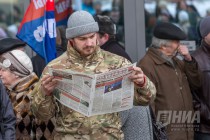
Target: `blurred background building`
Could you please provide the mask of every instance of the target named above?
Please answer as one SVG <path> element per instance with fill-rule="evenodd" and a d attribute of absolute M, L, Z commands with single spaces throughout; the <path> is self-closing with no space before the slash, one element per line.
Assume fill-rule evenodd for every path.
<path fill-rule="evenodd" d="M 201 18 L 210 15 L 210 0 L 143 0 L 145 1 L 137 0 L 71 0 L 73 10 L 87 10 L 93 15 L 99 14 L 103 15 L 107 15 L 111 17 L 117 26 L 117 37 L 119 41 L 125 48 L 125 49 L 131 57 L 134 62 L 140 59 L 145 54 L 146 48 L 150 46 L 152 33 L 153 28 L 155 24 L 161 21 L 167 22 L 171 22 L 175 24 L 184 30 L 188 36 L 188 40 L 196 41 L 194 42 L 198 47 L 199 41 L 199 35 L 197 32 L 197 26 Z M 15 37 L 19 25 L 23 17 L 25 11 L 31 0 L 0 0 L 0 38 L 5 37 Z M 32 56 L 33 52 L 28 51 L 29 55 Z"/>

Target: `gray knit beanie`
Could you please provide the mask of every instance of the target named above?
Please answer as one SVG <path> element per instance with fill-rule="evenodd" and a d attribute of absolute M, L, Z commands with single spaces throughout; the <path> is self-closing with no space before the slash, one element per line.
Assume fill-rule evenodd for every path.
<path fill-rule="evenodd" d="M 75 12 L 69 17 L 67 25 L 66 34 L 66 38 L 69 39 L 83 35 L 90 33 L 97 32 L 99 31 L 98 23 L 96 22 L 95 21 L 92 15 L 89 13 L 85 11 L 77 11 Z"/>
<path fill-rule="evenodd" d="M 210 16 L 208 16 L 204 18 L 200 21 L 200 28 L 199 26 L 200 30 L 200 33 L 202 37 L 203 38 L 209 34 L 210 32 Z"/>

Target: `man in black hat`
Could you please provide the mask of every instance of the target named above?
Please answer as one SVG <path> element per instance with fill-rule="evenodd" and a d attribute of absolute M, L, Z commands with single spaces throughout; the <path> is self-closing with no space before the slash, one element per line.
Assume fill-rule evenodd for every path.
<path fill-rule="evenodd" d="M 129 56 L 123 48 L 122 45 L 119 44 L 116 38 L 116 26 L 110 17 L 106 16 L 98 15 L 97 14 L 94 18 L 98 24 L 99 26 L 98 39 L 101 49 L 102 49 L 121 56 L 127 59 L 131 62 L 131 58 Z"/>
<path fill-rule="evenodd" d="M 158 121 L 162 122 L 164 126 L 166 126 L 167 135 L 170 140 L 193 140 L 194 130 L 193 122 L 199 122 L 200 116 L 198 112 L 193 112 L 193 107 L 192 100 L 191 89 L 195 89 L 199 88 L 201 84 L 200 79 L 200 74 L 198 70 L 198 66 L 195 60 L 190 54 L 188 50 L 187 46 L 181 45 L 178 41 L 186 39 L 186 35 L 181 29 L 174 25 L 170 23 L 159 23 L 154 29 L 152 41 L 151 45 L 146 54 L 140 61 L 138 64 L 149 78 L 154 82 L 157 89 L 157 95 L 152 108 L 156 115 Z M 176 56 L 179 53 L 183 58 L 183 60 L 178 59 Z"/>
<path fill-rule="evenodd" d="M 127 140 L 141 140 L 142 138 L 147 139 L 152 139 L 152 131 L 151 127 L 150 114 L 148 106 L 134 106 L 132 109 L 120 112 L 120 115 L 122 123 L 122 131 L 124 132 L 125 138 Z M 96 21 L 97 21 L 99 26 L 98 39 L 102 49 L 121 56 L 131 61 L 131 59 L 124 49 L 123 48 L 118 42 L 115 35 L 116 33 L 116 27 L 114 23 L 111 18 L 107 16 L 98 15 L 94 17 Z"/>

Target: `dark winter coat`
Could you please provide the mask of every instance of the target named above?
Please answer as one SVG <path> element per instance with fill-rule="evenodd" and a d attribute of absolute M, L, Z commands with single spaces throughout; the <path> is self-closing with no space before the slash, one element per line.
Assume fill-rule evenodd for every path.
<path fill-rule="evenodd" d="M 127 59 L 131 62 L 132 62 L 131 58 L 129 56 L 123 48 L 122 45 L 121 45 L 114 39 L 109 39 L 106 43 L 101 46 L 101 50 L 102 49 L 109 52 L 116 54 L 123 57 Z"/>
<path fill-rule="evenodd" d="M 15 140 L 15 130 L 16 118 L 13 110 L 12 105 L 9 98 L 4 86 L 3 85 L 1 81 L 0 82 L 0 140 Z"/>
<path fill-rule="evenodd" d="M 210 45 L 203 41 L 201 44 L 200 48 L 199 48 L 192 54 L 198 63 L 200 69 L 202 73 L 202 87 L 195 91 L 194 92 L 194 106 L 195 110 L 199 110 L 201 115 L 201 122 L 199 125 L 199 131 L 203 133 L 207 133 L 210 134 Z"/>
<path fill-rule="evenodd" d="M 32 63 L 33 67 L 33 70 L 38 77 L 40 78 L 43 70 L 44 70 L 45 66 L 46 66 L 46 62 L 45 61 L 42 57 L 37 54 L 31 58 Z M 61 46 L 56 46 L 56 49 L 57 57 L 61 55 L 61 53 L 62 55 L 64 51 Z"/>

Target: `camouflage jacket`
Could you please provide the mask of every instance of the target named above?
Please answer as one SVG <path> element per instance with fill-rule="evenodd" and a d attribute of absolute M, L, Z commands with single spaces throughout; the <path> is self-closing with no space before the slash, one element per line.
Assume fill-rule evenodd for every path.
<path fill-rule="evenodd" d="M 114 113 L 89 117 L 87 117 L 59 103 L 54 100 L 53 96 L 45 96 L 41 91 L 40 87 L 41 83 L 39 82 L 37 86 L 33 91 L 37 93 L 33 99 L 32 110 L 36 117 L 40 119 L 45 120 L 50 118 L 54 116 L 56 117 L 56 128 L 57 133 L 54 139 L 57 140 L 78 140 L 76 139 L 85 140 L 120 140 L 125 138 L 121 129 L 121 123 L 119 113 Z M 62 55 L 48 64 L 44 70 L 42 75 L 48 75 L 48 68 L 50 67 L 58 69 L 70 69 L 74 71 L 82 72 L 92 74 L 96 73 L 100 73 L 112 70 L 117 69 L 130 64 L 130 62 L 126 59 L 117 55 L 102 50 L 98 46 L 96 50 L 92 55 L 84 58 L 80 56 L 78 52 L 74 50 L 71 46 L 68 46 L 68 50 Z M 145 87 L 135 87 L 135 104 L 141 104 L 145 105 L 154 99 L 156 92 L 154 85 L 147 77 Z"/>

